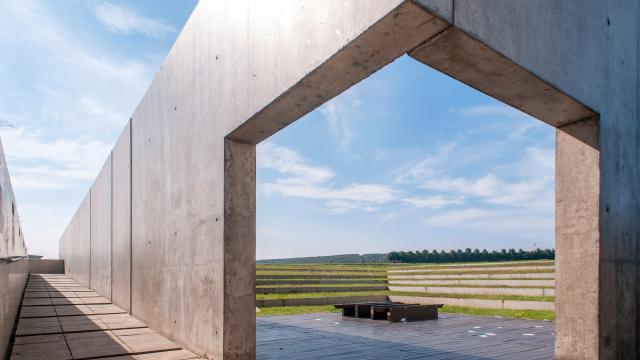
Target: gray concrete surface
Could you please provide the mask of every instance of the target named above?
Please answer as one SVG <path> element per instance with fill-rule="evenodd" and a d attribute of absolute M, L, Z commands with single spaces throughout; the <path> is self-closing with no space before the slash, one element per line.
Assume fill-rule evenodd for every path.
<path fill-rule="evenodd" d="M 109 156 L 103 166 L 91 188 L 90 245 L 90 264 L 91 274 L 89 287 L 108 299 L 111 299 L 111 278 L 112 244 L 111 235 L 112 231 L 111 216 L 112 193 L 111 189 L 112 183 L 112 173 L 111 156 Z"/>
<path fill-rule="evenodd" d="M 8 352 L 10 339 L 14 326 L 16 317 L 20 304 L 22 292 L 25 287 L 29 271 L 29 260 L 24 259 L 9 263 L 0 259 L 0 358 Z M 11 257 L 22 257 L 28 254 L 27 248 L 21 228 L 16 199 L 14 194 L 2 144 L 0 142 L 0 258 L 7 259 Z"/>
<path fill-rule="evenodd" d="M 29 272 L 36 274 L 65 274 L 65 269 L 64 260 L 60 259 L 29 259 Z"/>
<path fill-rule="evenodd" d="M 129 122 L 116 143 L 112 152 L 112 206 L 111 210 L 112 222 L 112 262 L 111 266 L 112 272 L 112 299 L 113 303 L 129 311 L 131 303 L 131 138 L 130 134 L 131 126 Z"/>
<path fill-rule="evenodd" d="M 559 126 L 557 176 L 557 303 L 558 309 L 556 353 L 557 357 L 630 358 L 638 357 L 638 303 L 639 207 L 638 64 L 638 0 L 517 1 L 485 0 L 420 1 L 424 9 L 413 3 L 391 0 L 372 2 L 344 1 L 310 1 L 246 2 L 200 1 L 133 116 L 131 128 L 132 159 L 131 202 L 132 249 L 131 310 L 158 331 L 190 349 L 222 359 L 254 358 L 253 331 L 229 319 L 246 317 L 254 311 L 252 287 L 254 264 L 246 259 L 255 252 L 254 236 L 255 166 L 250 164 L 251 147 L 405 53 L 554 126 Z M 74 243 L 70 272 L 87 286 L 87 212 L 83 207 L 62 239 Z M 597 136 L 581 127 L 587 123 L 597 124 Z M 228 182 L 233 178 L 248 179 L 235 185 Z"/>

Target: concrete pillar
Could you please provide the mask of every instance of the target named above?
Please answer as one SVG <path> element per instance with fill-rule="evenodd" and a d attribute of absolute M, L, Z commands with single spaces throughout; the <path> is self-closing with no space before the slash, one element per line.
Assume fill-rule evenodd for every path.
<path fill-rule="evenodd" d="M 599 323 L 600 319 L 599 302 L 600 297 L 609 296 L 600 291 L 600 276 L 599 272 L 600 256 L 599 208 L 600 198 L 600 163 L 598 145 L 598 121 L 596 117 L 560 127 L 556 130 L 556 326 L 556 358 L 561 359 L 595 359 L 599 357 Z"/>
<path fill-rule="evenodd" d="M 255 331 L 256 321 L 255 314 L 256 228 L 256 149 L 255 145 L 242 143 L 232 140 L 225 140 L 224 195 L 224 296 L 223 349 L 224 359 L 255 359 Z"/>

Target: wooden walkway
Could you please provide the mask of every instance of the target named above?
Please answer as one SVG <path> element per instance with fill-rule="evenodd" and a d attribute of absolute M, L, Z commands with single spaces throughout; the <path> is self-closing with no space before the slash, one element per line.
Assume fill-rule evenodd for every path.
<path fill-rule="evenodd" d="M 121 360 L 133 359 L 144 360 L 176 360 L 197 358 L 195 354 L 182 350 L 179 346 L 151 330 L 143 323 L 127 314 L 124 310 L 112 304 L 106 299 L 99 296 L 92 290 L 81 286 L 66 275 L 39 275 L 31 274 L 27 286 L 20 314 L 11 356 L 11 360 L 34 359 L 46 359 L 50 360 L 65 359 L 88 359 L 105 358 Z"/>
<path fill-rule="evenodd" d="M 519 360 L 540 359 L 553 359 L 554 337 L 553 322 L 523 320 L 450 314 L 441 314 L 440 319 L 413 323 L 391 323 L 384 321 L 348 318 L 342 318 L 339 314 L 327 313 L 291 316 L 263 317 L 257 319 L 257 358 L 262 360 L 337 359 L 379 360 L 440 359 L 515 359 Z"/>

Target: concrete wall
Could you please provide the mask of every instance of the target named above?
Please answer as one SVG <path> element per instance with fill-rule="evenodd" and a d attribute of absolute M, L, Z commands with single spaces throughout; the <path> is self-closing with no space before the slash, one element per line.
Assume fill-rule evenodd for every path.
<path fill-rule="evenodd" d="M 131 127 L 129 123 L 115 144 L 111 157 L 112 161 L 112 257 L 112 301 L 123 309 L 130 310 L 131 299 L 131 210 Z"/>
<path fill-rule="evenodd" d="M 90 287 L 107 299 L 111 299 L 111 259 L 112 247 L 111 236 L 112 230 L 111 217 L 112 213 L 111 202 L 111 188 L 112 184 L 111 171 L 111 155 L 107 159 L 90 190 L 91 197 L 90 234 L 90 269 L 91 273 L 90 280 Z"/>
<path fill-rule="evenodd" d="M 16 316 L 20 305 L 23 291 L 26 285 L 29 271 L 29 259 L 24 259 L 9 263 L 0 259 L 0 357 L 4 356 L 8 351 L 10 338 L 14 328 Z M 20 257 L 27 256 L 27 250 L 20 224 L 20 220 L 3 149 L 0 142 L 0 258 Z"/>
<path fill-rule="evenodd" d="M 638 129 L 638 5 L 636 0 L 517 1 L 487 0 L 420 0 L 418 4 L 396 0 L 370 2 L 331 0 L 261 2 L 248 0 L 230 2 L 200 1 L 133 116 L 131 124 L 131 202 L 127 210 L 126 188 L 112 213 L 122 234 L 126 233 L 126 210 L 131 212 L 131 311 L 153 328 L 191 350 L 222 359 L 254 357 L 254 338 L 255 168 L 255 145 L 408 51 L 412 57 L 559 128 L 558 148 L 568 161 L 558 161 L 558 189 L 558 222 L 557 357 L 638 357 L 638 240 L 639 236 Z M 84 203 L 60 242 L 73 242 L 70 268 L 80 282 L 86 274 L 86 207 Z M 571 128 L 584 119 L 592 124 L 590 132 L 576 132 Z M 126 234 L 117 241 L 126 259 Z M 573 245 L 589 250 L 575 254 L 570 251 Z M 564 135 L 577 140 L 565 146 Z"/>
<path fill-rule="evenodd" d="M 29 273 L 38 274 L 65 274 L 65 269 L 64 260 L 58 259 L 29 259 Z"/>

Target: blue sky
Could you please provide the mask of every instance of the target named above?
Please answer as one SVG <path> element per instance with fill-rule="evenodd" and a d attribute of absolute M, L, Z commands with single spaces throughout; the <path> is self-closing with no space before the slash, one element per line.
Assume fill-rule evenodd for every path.
<path fill-rule="evenodd" d="M 258 258 L 266 258 L 417 249 L 488 248 L 553 247 L 554 203 L 554 129 L 404 56 L 275 135 L 258 146 Z M 0 119 L 15 125 L 0 131 L 30 252 L 57 257 L 57 240 L 92 182 L 117 137 L 156 72 L 194 6 L 196 1 L 68 1 L 11 0 L 0 3 L 0 46 L 8 51 L 0 53 Z"/>

